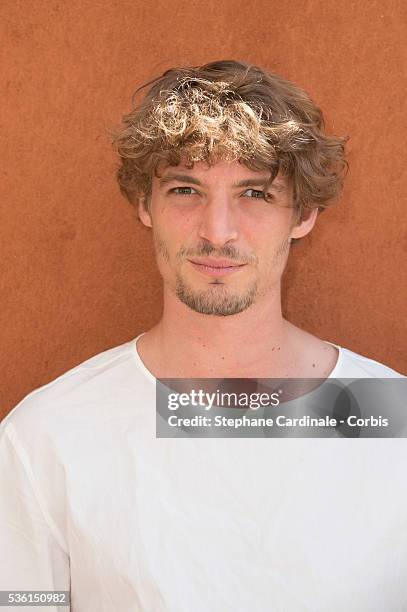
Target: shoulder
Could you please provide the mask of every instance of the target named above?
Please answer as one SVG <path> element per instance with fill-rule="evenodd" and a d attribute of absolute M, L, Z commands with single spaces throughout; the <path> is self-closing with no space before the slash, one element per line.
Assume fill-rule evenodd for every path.
<path fill-rule="evenodd" d="M 31 428 L 36 431 L 50 429 L 54 426 L 58 429 L 66 425 L 66 420 L 72 421 L 76 416 L 83 415 L 94 410 L 103 411 L 104 404 L 109 401 L 114 393 L 119 395 L 121 390 L 126 391 L 126 382 L 134 381 L 136 377 L 132 376 L 134 365 L 132 354 L 133 348 L 133 340 L 99 353 L 82 362 L 48 383 L 35 389 L 22 399 L 6 416 L 1 422 L 1 429 L 6 429 L 11 423 L 18 429 L 24 430 L 28 434 Z"/>
<path fill-rule="evenodd" d="M 0 423 L 0 490 L 11 486 L 14 493 L 0 502 L 0 515 L 6 506 L 13 524 L 15 515 L 24 522 L 24 511 L 30 529 L 36 529 L 34 541 L 40 531 L 48 538 L 45 528 L 35 521 L 46 523 L 64 551 L 69 551 L 66 518 L 67 496 L 79 495 L 81 504 L 93 478 L 102 483 L 98 475 L 108 473 L 112 466 L 119 469 L 122 460 L 123 442 L 128 436 L 142 440 L 146 430 L 152 440 L 155 433 L 155 412 L 151 409 L 155 388 L 137 366 L 133 340 L 97 354 L 67 371 L 47 384 L 34 390 L 18 403 Z M 104 487 L 98 490 L 104 502 L 106 492 Z"/>
<path fill-rule="evenodd" d="M 341 346 L 328 342 L 328 344 L 333 344 L 339 351 L 339 355 L 337 363 L 330 377 L 343 378 L 406 378 L 403 374 L 380 362 Z"/>

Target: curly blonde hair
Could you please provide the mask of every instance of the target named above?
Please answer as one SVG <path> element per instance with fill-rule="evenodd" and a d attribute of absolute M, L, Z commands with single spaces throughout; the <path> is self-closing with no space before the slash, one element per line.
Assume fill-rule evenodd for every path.
<path fill-rule="evenodd" d="M 142 197 L 148 210 L 153 175 L 158 176 L 158 167 L 163 161 L 166 165 L 175 166 L 182 162 L 192 169 L 194 162 L 239 161 L 251 169 L 270 171 L 270 184 L 279 171 L 291 179 L 293 187 L 293 204 L 300 219 L 305 211 L 317 208 L 321 211 L 328 207 L 339 193 L 347 167 L 344 150 L 347 138 L 325 135 L 322 112 L 304 91 L 284 78 L 253 65 L 232 60 L 211 62 L 199 67 L 172 68 L 159 77 L 139 87 L 133 96 L 151 84 L 142 102 L 123 117 L 121 127 L 113 135 L 113 144 L 122 160 L 117 172 L 117 180 L 121 191 L 133 205 Z"/>

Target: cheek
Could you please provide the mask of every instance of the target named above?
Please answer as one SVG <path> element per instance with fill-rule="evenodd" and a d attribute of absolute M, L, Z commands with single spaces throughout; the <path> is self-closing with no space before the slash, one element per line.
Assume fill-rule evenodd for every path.
<path fill-rule="evenodd" d="M 197 207 L 191 204 L 189 205 L 185 204 L 181 205 L 174 204 L 170 205 L 163 205 L 158 209 L 159 225 L 169 228 L 179 229 L 183 228 L 187 229 L 196 223 L 197 217 Z"/>
<path fill-rule="evenodd" d="M 178 223 L 172 216 L 171 219 L 166 219 L 165 216 L 161 216 L 159 222 L 155 219 L 153 219 L 153 237 L 156 254 L 162 262 L 171 263 L 175 263 L 175 259 L 176 255 L 183 246 L 191 234 L 191 231 L 185 230 L 183 224 Z"/>
<path fill-rule="evenodd" d="M 267 245 L 269 243 L 276 243 L 288 235 L 290 231 L 292 214 L 292 210 L 282 206 L 267 204 L 262 207 L 254 208 L 248 210 L 242 209 L 237 219 L 242 235 L 255 241 L 259 244 Z"/>
<path fill-rule="evenodd" d="M 171 253 L 177 252 L 184 245 L 190 244 L 196 236 L 196 216 L 195 216 L 184 211 L 181 213 L 173 208 L 169 211 L 163 211 L 163 213 L 160 217 L 160 221 L 156 225 L 157 232 L 166 244 Z"/>
<path fill-rule="evenodd" d="M 153 234 L 155 251 L 158 258 L 161 257 L 168 262 L 170 261 L 170 253 L 165 238 L 155 229 Z"/>
<path fill-rule="evenodd" d="M 285 266 L 289 251 L 290 244 L 289 241 L 289 228 L 283 225 L 278 227 L 268 225 L 264 225 L 263 228 L 258 228 L 258 231 L 252 233 L 247 238 L 252 252 L 254 252 L 258 259 L 258 268 L 261 274 L 276 277 L 280 276 Z"/>

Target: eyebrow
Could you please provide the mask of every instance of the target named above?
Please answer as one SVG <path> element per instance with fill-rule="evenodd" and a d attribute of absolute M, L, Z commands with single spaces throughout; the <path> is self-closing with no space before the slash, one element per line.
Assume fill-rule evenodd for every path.
<path fill-rule="evenodd" d="M 167 184 L 174 182 L 181 182 L 188 183 L 201 186 L 203 185 L 199 180 L 192 176 L 185 174 L 177 174 L 169 173 L 160 179 L 159 183 L 161 188 L 162 187 Z M 233 188 L 253 186 L 260 186 L 265 187 L 269 182 L 269 177 L 261 177 L 257 178 L 253 177 L 253 178 L 244 179 L 236 183 L 232 184 Z M 272 182 L 268 187 L 273 188 L 279 191 L 284 191 L 284 186 L 274 182 Z"/>

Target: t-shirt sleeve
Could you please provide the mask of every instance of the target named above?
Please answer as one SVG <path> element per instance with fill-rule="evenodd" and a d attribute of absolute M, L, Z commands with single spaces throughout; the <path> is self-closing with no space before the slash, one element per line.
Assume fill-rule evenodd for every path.
<path fill-rule="evenodd" d="M 0 591 L 70 591 L 69 556 L 64 543 L 49 514 L 27 454 L 12 423 L 0 424 Z M 37 610 L 43 609 L 49 612 L 62 611 L 69 612 L 70 606 L 52 606 L 36 607 Z M 16 606 L 2 606 L 0 610 L 16 611 Z"/>

